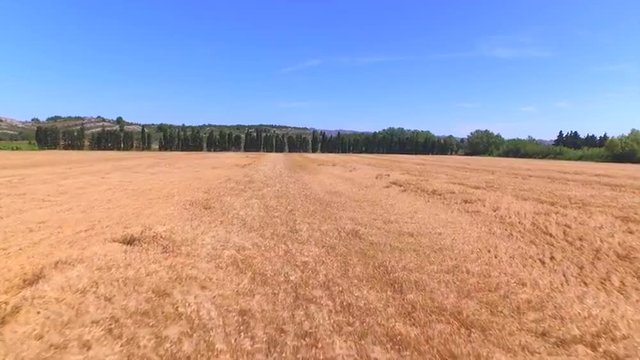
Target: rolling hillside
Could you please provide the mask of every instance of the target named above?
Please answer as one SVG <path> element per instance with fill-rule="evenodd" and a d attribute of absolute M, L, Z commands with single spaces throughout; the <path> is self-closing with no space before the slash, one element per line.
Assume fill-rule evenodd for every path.
<path fill-rule="evenodd" d="M 0 117 L 0 140 L 35 140 L 35 130 L 37 126 L 56 126 L 62 130 L 67 129 L 76 129 L 83 125 L 87 133 L 98 131 L 104 128 L 108 130 L 119 128 L 115 119 L 110 119 L 99 116 L 95 117 L 81 116 L 52 116 L 43 121 L 35 119 L 30 121 L 22 121 L 7 117 Z M 229 132 L 244 133 L 247 128 L 260 128 L 272 130 L 273 132 L 291 134 L 310 134 L 313 129 L 302 127 L 296 127 L 280 125 L 267 124 L 245 125 L 224 125 L 204 124 L 195 126 L 203 130 L 214 129 Z M 145 124 L 125 121 L 125 130 L 137 132 L 141 130 L 143 124 L 148 131 L 155 133 L 158 125 L 164 125 L 159 123 Z M 163 124 L 173 127 L 182 126 L 174 124 Z M 344 133 L 353 133 L 353 131 L 344 131 L 340 130 Z M 195 125 L 189 125 L 190 128 Z"/>

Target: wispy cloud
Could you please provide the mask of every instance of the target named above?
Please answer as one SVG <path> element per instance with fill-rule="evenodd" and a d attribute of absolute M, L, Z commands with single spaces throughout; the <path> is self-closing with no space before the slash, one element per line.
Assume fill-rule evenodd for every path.
<path fill-rule="evenodd" d="M 306 61 L 287 67 L 282 69 L 281 72 L 285 72 L 283 73 L 298 71 L 310 68 L 316 67 L 322 65 L 325 61 L 321 59 L 311 59 Z"/>
<path fill-rule="evenodd" d="M 477 45 L 480 52 L 485 56 L 504 59 L 527 58 L 551 57 L 553 53 L 539 45 L 536 41 L 529 37 L 519 36 L 493 36 L 481 40 Z"/>
<path fill-rule="evenodd" d="M 605 98 L 636 98 L 640 97 L 640 86 L 630 86 L 614 89 L 603 94 Z"/>
<path fill-rule="evenodd" d="M 468 51 L 457 52 L 436 54 L 432 55 L 431 58 L 453 58 L 476 57 L 485 57 L 501 59 L 513 59 L 536 58 L 541 58 L 553 56 L 552 52 L 538 44 L 530 38 L 514 36 L 496 36 L 484 38 L 478 41 L 473 49 Z"/>
<path fill-rule="evenodd" d="M 371 57 L 343 57 L 321 58 L 310 59 L 300 63 L 281 69 L 281 72 L 285 73 L 299 71 L 316 67 L 323 65 L 332 64 L 355 65 L 362 65 L 407 60 L 411 57 L 401 57 L 379 56 L 373 56 Z"/>
<path fill-rule="evenodd" d="M 628 62 L 624 62 L 622 63 L 616 63 L 598 66 L 591 68 L 596 71 L 609 72 L 632 73 L 637 73 L 640 69 L 636 64 Z"/>
<path fill-rule="evenodd" d="M 550 57 L 552 54 L 548 51 L 540 48 L 528 47 L 519 47 L 497 46 L 493 46 L 491 47 L 487 47 L 482 50 L 483 54 L 488 57 L 492 57 L 504 59 L 529 58 L 533 58 Z"/>
<path fill-rule="evenodd" d="M 567 108 L 571 107 L 571 103 L 570 103 L 566 101 L 559 101 L 555 103 L 554 102 L 554 106 L 558 108 Z"/>
<path fill-rule="evenodd" d="M 285 109 L 298 108 L 308 107 L 308 106 L 312 105 L 312 102 L 306 101 L 286 101 L 284 102 L 280 102 L 275 105 L 278 106 L 276 107 Z"/>
<path fill-rule="evenodd" d="M 376 56 L 372 57 L 354 57 L 352 58 L 348 57 L 335 59 L 348 64 L 371 64 L 376 63 L 391 62 L 402 61 L 411 59 L 411 57 L 399 56 L 394 57 L 386 56 Z"/>
<path fill-rule="evenodd" d="M 480 103 L 474 102 L 464 102 L 460 103 L 455 103 L 454 106 L 460 108 L 476 108 L 480 107 Z"/>
<path fill-rule="evenodd" d="M 537 111 L 537 107 L 531 105 L 527 105 L 520 108 L 519 110 L 525 112 L 535 112 Z"/>

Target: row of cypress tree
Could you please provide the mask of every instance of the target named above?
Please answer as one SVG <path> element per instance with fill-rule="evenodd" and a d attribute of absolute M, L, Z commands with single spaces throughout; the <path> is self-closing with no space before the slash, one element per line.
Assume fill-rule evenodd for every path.
<path fill-rule="evenodd" d="M 563 131 L 560 131 L 557 137 L 554 141 L 554 146 L 562 146 L 573 149 L 594 148 L 600 148 L 604 147 L 609 139 L 609 136 L 605 133 L 599 137 L 594 134 L 587 134 L 583 137 L 576 131 L 570 131 L 565 134 Z"/>
<path fill-rule="evenodd" d="M 153 142 L 151 133 L 147 132 L 144 125 L 136 140 L 136 133 L 129 131 L 125 131 L 123 127 L 108 130 L 104 128 L 96 132 L 92 132 L 87 140 L 87 138 L 84 126 L 74 129 L 65 129 L 61 131 L 58 127 L 52 126 L 37 126 L 35 134 L 35 139 L 39 148 L 44 149 L 83 150 L 87 148 L 91 150 L 150 150 Z"/>
<path fill-rule="evenodd" d="M 391 128 L 371 133 L 356 133 L 328 135 L 326 132 L 312 131 L 310 135 L 301 133 L 294 134 L 278 133 L 268 128 L 247 129 L 243 135 L 236 132 L 212 129 L 205 131 L 198 127 L 158 125 L 157 129 L 158 133 L 158 151 L 234 151 L 257 152 L 311 152 L 334 153 L 386 153 L 409 154 L 454 154 L 459 152 L 462 147 L 463 141 L 452 136 L 438 137 L 427 131 L 410 131 L 400 128 Z M 120 126 L 116 129 L 103 129 L 90 133 L 88 140 L 83 126 L 74 130 L 68 129 L 61 132 L 56 126 L 38 126 L 36 130 L 36 142 L 41 149 L 81 150 L 88 146 L 89 150 L 151 150 L 153 142 L 152 134 L 143 126 L 139 134 L 124 130 L 124 126 Z"/>
<path fill-rule="evenodd" d="M 209 129 L 198 127 L 159 125 L 157 129 L 158 136 L 158 151 L 217 151 L 346 153 L 403 154 L 424 154 L 447 155 L 455 154 L 534 158 L 547 158 L 573 160 L 640 162 L 640 131 L 634 129 L 627 135 L 611 138 L 606 133 L 598 137 L 589 133 L 583 137 L 575 131 L 560 132 L 553 146 L 531 138 L 506 140 L 500 135 L 487 130 L 476 130 L 464 138 L 434 136 L 430 131 L 407 130 L 402 128 L 392 128 L 370 133 L 328 133 L 314 130 L 310 133 L 282 133 L 268 127 L 247 128 L 244 132 Z M 143 125 L 140 132 L 125 131 L 125 121 L 118 118 L 116 129 L 104 129 L 90 133 L 88 140 L 84 127 L 61 130 L 54 126 L 37 126 L 35 137 L 40 149 L 82 150 L 86 148 L 93 150 L 151 150 L 154 141 L 152 134 Z"/>
<path fill-rule="evenodd" d="M 37 144 L 40 149 L 56 149 L 60 147 L 60 130 L 56 127 L 47 127 L 37 126 L 35 134 L 35 139 Z"/>

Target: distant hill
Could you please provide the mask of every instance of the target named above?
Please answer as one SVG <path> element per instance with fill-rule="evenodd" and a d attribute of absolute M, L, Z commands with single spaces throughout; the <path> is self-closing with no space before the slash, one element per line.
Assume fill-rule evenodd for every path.
<path fill-rule="evenodd" d="M 34 119 L 30 121 L 22 121 L 6 117 L 0 117 L 0 140 L 34 140 L 35 136 L 35 130 L 37 126 L 55 126 L 61 129 L 75 129 L 84 126 L 86 132 L 89 133 L 99 131 L 103 128 L 107 130 L 113 129 L 117 129 L 118 125 L 115 119 L 110 119 L 99 116 L 94 117 L 86 116 L 53 116 L 44 120 Z M 203 125 L 187 125 L 187 127 L 196 127 L 205 130 L 213 129 L 217 131 L 222 129 L 226 132 L 243 133 L 248 129 L 254 129 L 259 128 L 281 134 L 310 134 L 313 130 L 324 131 L 329 135 L 334 135 L 340 132 L 344 134 L 360 133 L 358 131 L 342 130 L 321 130 L 304 127 L 270 124 L 260 124 L 244 125 L 240 124 L 232 125 L 201 124 Z M 155 123 L 149 124 L 142 124 L 124 120 L 125 130 L 139 132 L 144 125 L 148 132 L 154 133 L 157 131 L 157 127 L 161 125 L 172 127 L 179 127 L 182 125 Z"/>
<path fill-rule="evenodd" d="M 0 140 L 35 140 L 35 130 L 37 126 L 55 126 L 61 129 L 76 129 L 84 125 L 86 133 L 97 132 L 103 128 L 107 130 L 118 129 L 116 119 L 110 119 L 99 116 L 94 117 L 86 116 L 53 116 L 43 120 L 34 119 L 30 121 L 22 121 L 11 118 L 0 116 Z M 328 136 L 335 136 L 339 133 L 344 134 L 367 134 L 372 132 L 338 129 L 321 129 L 271 124 L 255 124 L 245 125 L 241 124 L 231 125 L 201 124 L 203 125 L 185 125 L 189 128 L 196 127 L 206 132 L 210 129 L 243 134 L 249 129 L 254 129 L 258 128 L 280 134 L 297 134 L 310 135 L 312 131 L 324 132 Z M 183 125 L 158 123 L 142 124 L 124 120 L 125 130 L 139 132 L 144 124 L 147 131 L 153 134 L 157 133 L 157 127 L 162 125 L 170 127 L 179 127 Z M 553 144 L 553 140 L 537 139 L 542 144 L 549 145 Z M 437 137 L 444 139 L 445 135 Z"/>
<path fill-rule="evenodd" d="M 35 126 L 28 122 L 24 122 L 14 119 L 6 117 L 0 117 L 0 140 L 33 140 L 35 136 Z"/>
<path fill-rule="evenodd" d="M 34 140 L 35 136 L 35 131 L 37 126 L 55 126 L 61 129 L 74 129 L 83 126 L 88 133 L 98 131 L 104 127 L 106 129 L 113 129 L 118 128 L 115 120 L 98 117 L 85 117 L 71 116 L 67 117 L 55 116 L 43 121 L 36 119 L 29 121 L 22 121 L 5 117 L 0 117 L 0 140 Z M 140 131 L 141 127 L 139 124 L 130 123 L 126 123 L 125 129 L 129 131 Z"/>
<path fill-rule="evenodd" d="M 324 132 L 328 136 L 335 136 L 339 133 L 344 134 L 350 134 L 365 133 L 369 133 L 371 132 L 359 131 L 350 130 L 338 129 L 312 129 L 310 130 L 315 130 L 319 132 Z"/>

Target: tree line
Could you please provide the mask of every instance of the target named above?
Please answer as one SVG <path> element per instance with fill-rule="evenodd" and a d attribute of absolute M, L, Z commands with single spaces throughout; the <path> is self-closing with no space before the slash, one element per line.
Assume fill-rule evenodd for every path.
<path fill-rule="evenodd" d="M 108 129 L 103 128 L 96 132 L 92 132 L 87 138 L 84 126 L 74 129 L 65 129 L 61 130 L 57 127 L 53 126 L 37 126 L 35 134 L 35 138 L 37 145 L 41 149 L 83 150 L 87 149 L 92 150 L 151 150 L 153 141 L 151 134 L 147 132 L 144 125 L 139 134 L 131 131 L 125 131 L 124 128 L 114 129 Z"/>
<path fill-rule="evenodd" d="M 628 134 L 610 138 L 606 133 L 600 136 L 589 134 L 582 136 L 576 131 L 560 132 L 552 145 L 531 138 L 523 139 L 504 139 L 500 134 L 485 130 L 476 130 L 464 138 L 449 136 L 437 136 L 429 131 L 411 130 L 400 128 L 388 128 L 377 132 L 335 133 L 313 130 L 309 133 L 283 133 L 268 127 L 246 128 L 245 133 L 193 126 L 158 125 L 155 129 L 157 137 L 157 149 L 161 151 L 207 151 L 211 152 L 228 151 L 261 152 L 347 153 L 396 154 L 496 156 L 505 157 L 628 162 L 640 162 L 640 132 L 634 129 Z M 138 132 L 126 131 L 123 119 L 117 118 L 117 129 L 101 129 L 87 134 L 83 125 L 76 129 L 59 129 L 55 126 L 38 126 L 36 130 L 36 141 L 40 149 L 82 150 L 87 148 L 91 150 L 152 150 L 155 137 L 143 125 Z"/>
<path fill-rule="evenodd" d="M 600 148 L 604 147 L 609 139 L 609 136 L 605 133 L 599 137 L 593 134 L 587 134 L 583 137 L 576 131 L 570 131 L 565 134 L 562 130 L 561 130 L 553 144 L 555 146 L 563 146 L 572 149 L 595 148 Z"/>
<path fill-rule="evenodd" d="M 319 152 L 328 153 L 362 153 L 385 154 L 412 154 L 451 155 L 460 153 L 464 146 L 465 140 L 452 136 L 440 137 L 435 135 L 429 131 L 409 130 L 401 128 L 388 128 L 381 131 L 370 133 L 359 133 L 341 134 L 339 131 L 334 137 L 333 135 L 327 136 L 325 132 L 320 132 L 318 143 Z"/>
<path fill-rule="evenodd" d="M 391 128 L 371 133 L 352 133 L 344 134 L 338 131 L 335 135 L 314 130 L 310 133 L 280 133 L 265 127 L 247 128 L 244 134 L 230 131 L 210 129 L 205 131 L 199 127 L 183 126 L 158 125 L 156 129 L 159 151 L 233 151 L 256 152 L 288 152 L 345 153 L 412 154 L 435 154 L 448 155 L 461 153 L 465 140 L 451 136 L 439 137 L 428 131 L 408 130 L 400 128 Z M 125 130 L 123 123 L 117 121 L 118 129 L 102 129 L 90 133 L 87 140 L 84 127 L 74 130 L 61 130 L 54 126 L 38 126 L 36 130 L 36 142 L 41 149 L 81 150 L 87 148 L 91 150 L 150 150 L 153 143 L 153 136 L 143 125 L 139 134 Z"/>
<path fill-rule="evenodd" d="M 629 133 L 615 137 L 609 137 L 606 133 L 598 137 L 592 134 L 587 134 L 584 138 L 576 131 L 570 131 L 565 134 L 561 131 L 552 145 L 546 144 L 530 137 L 526 139 L 505 139 L 499 134 L 492 133 L 488 130 L 478 130 L 468 135 L 465 150 L 465 155 L 480 155 L 504 157 L 573 160 L 640 163 L 640 130 L 632 129 Z"/>

